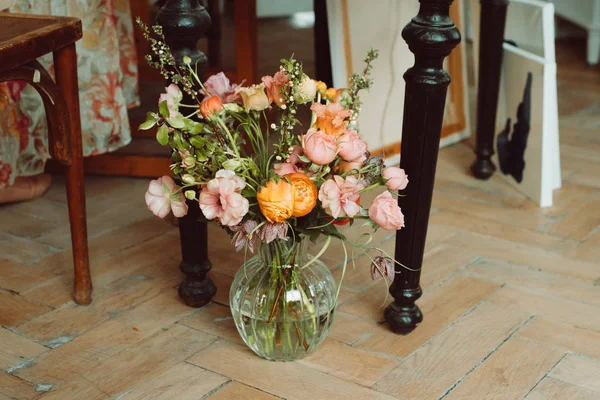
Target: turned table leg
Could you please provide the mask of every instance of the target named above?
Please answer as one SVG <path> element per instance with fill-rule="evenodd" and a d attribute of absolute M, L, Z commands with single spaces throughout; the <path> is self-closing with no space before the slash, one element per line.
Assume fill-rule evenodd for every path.
<path fill-rule="evenodd" d="M 479 179 L 489 179 L 497 168 L 491 160 L 494 150 L 494 143 L 498 100 L 502 62 L 504 33 L 508 0 L 481 0 L 480 29 L 478 75 L 477 117 L 476 136 L 476 159 L 471 166 L 471 170 L 474 176 Z"/>
<path fill-rule="evenodd" d="M 197 201 L 188 201 L 189 210 L 187 215 L 179 219 L 179 226 L 182 255 L 181 270 L 187 276 L 179 288 L 179 294 L 189 306 L 198 307 L 206 305 L 216 293 L 216 287 L 207 274 L 211 268 L 211 264 L 208 258 L 208 241 L 206 224 L 200 221 L 200 210 Z M 210 26 L 211 20 L 204 7 L 200 5 L 199 0 L 168 0 L 157 15 L 157 22 L 162 26 L 166 41 L 170 48 L 178 65 L 183 65 L 183 56 L 191 58 L 191 65 L 198 65 L 198 72 L 201 78 L 207 62 L 205 54 L 199 51 L 196 45 L 198 40 L 203 36 Z M 184 94 L 184 102 L 191 104 L 192 100 Z"/>
<path fill-rule="evenodd" d="M 77 56 L 74 43 L 55 52 L 54 57 L 56 81 L 62 93 L 69 113 L 70 127 L 70 138 L 72 149 L 72 159 L 66 170 L 66 180 L 69 216 L 70 220 L 75 276 L 74 283 L 74 299 L 79 304 L 85 305 L 91 303 L 92 286 L 88 255 L 88 249 L 84 181 L 83 155 L 81 125 L 79 103 L 78 76 L 77 71 Z"/>
<path fill-rule="evenodd" d="M 411 270 L 396 266 L 396 277 L 389 290 L 395 301 L 385 309 L 384 315 L 393 332 L 405 334 L 410 332 L 423 320 L 423 315 L 415 303 L 422 293 L 419 283 L 433 191 L 435 174 L 447 89 L 450 82 L 450 76 L 443 68 L 443 61 L 460 42 L 460 33 L 449 16 L 449 8 L 453 0 L 420 0 L 420 9 L 418 15 L 404 28 L 402 35 L 415 57 L 415 64 L 404 75 L 406 86 L 402 135 L 401 166 L 409 176 L 410 183 L 397 200 L 405 216 L 405 227 L 396 233 L 395 259 Z"/>

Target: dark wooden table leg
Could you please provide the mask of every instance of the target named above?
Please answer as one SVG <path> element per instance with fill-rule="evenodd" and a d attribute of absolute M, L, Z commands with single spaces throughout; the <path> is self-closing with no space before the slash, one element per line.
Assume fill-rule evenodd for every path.
<path fill-rule="evenodd" d="M 449 16 L 449 8 L 453 0 L 420 0 L 420 9 L 418 15 L 403 29 L 402 36 L 415 56 L 415 64 L 404 75 L 406 86 L 402 137 L 401 166 L 408 174 L 410 183 L 397 200 L 404 213 L 406 227 L 396 233 L 395 259 L 413 271 L 396 266 L 397 275 L 389 290 L 395 301 L 385 309 L 384 315 L 393 332 L 405 334 L 411 332 L 424 318 L 415 301 L 423 294 L 419 284 L 433 191 L 435 174 L 447 89 L 450 82 L 450 76 L 443 68 L 443 61 L 460 42 L 460 33 Z"/>
<path fill-rule="evenodd" d="M 503 45 L 508 0 L 481 0 L 480 28 L 478 74 L 477 120 L 476 135 L 476 159 L 471 166 L 471 170 L 474 176 L 479 179 L 489 179 L 497 168 L 491 160 L 494 150 L 494 142 L 501 69 L 502 65 Z"/>
<path fill-rule="evenodd" d="M 333 79 L 330 48 L 327 12 L 327 5 L 326 1 L 318 0 L 313 0 L 313 6 L 315 15 L 314 38 L 315 70 L 315 79 L 326 83 L 328 87 L 333 87 Z"/>
<path fill-rule="evenodd" d="M 179 219 L 179 225 L 182 254 L 181 271 L 187 276 L 179 288 L 179 294 L 189 306 L 198 307 L 206 305 L 216 293 L 216 287 L 207 274 L 211 268 L 211 264 L 208 258 L 208 246 L 207 227 L 205 223 L 199 221 L 200 211 L 198 203 L 194 201 L 188 201 L 189 210 L 187 215 Z M 196 46 L 197 41 L 204 35 L 211 23 L 210 16 L 197 0 L 168 0 L 157 15 L 157 21 L 163 28 L 165 38 L 174 55 L 176 61 L 179 65 L 183 65 L 183 56 L 191 57 L 192 65 L 198 65 L 198 71 L 201 77 L 207 62 L 205 54 L 199 51 Z M 184 102 L 191 104 L 192 100 L 184 94 Z"/>
<path fill-rule="evenodd" d="M 85 199 L 82 139 L 79 100 L 77 65 L 77 56 L 74 43 L 55 52 L 54 58 L 56 82 L 60 89 L 69 112 L 70 131 L 72 150 L 72 159 L 66 170 L 66 180 L 69 216 L 70 220 L 75 275 L 74 284 L 74 299 L 79 304 L 85 305 L 91 303 L 92 285 L 89 266 Z"/>

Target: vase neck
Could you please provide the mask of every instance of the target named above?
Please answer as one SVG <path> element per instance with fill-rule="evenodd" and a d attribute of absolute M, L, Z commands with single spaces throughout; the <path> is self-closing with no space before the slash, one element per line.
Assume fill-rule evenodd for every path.
<path fill-rule="evenodd" d="M 308 248 L 308 244 L 309 240 L 302 238 L 298 241 L 288 240 L 281 240 L 277 239 L 270 243 L 263 243 L 260 245 L 258 254 L 262 262 L 269 266 L 278 267 L 301 265 L 306 261 Z"/>

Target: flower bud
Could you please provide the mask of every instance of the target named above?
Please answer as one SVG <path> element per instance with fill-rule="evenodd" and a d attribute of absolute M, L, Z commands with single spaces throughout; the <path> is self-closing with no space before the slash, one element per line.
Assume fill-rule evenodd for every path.
<path fill-rule="evenodd" d="M 195 182 L 195 180 L 193 176 L 189 174 L 184 174 L 182 177 L 182 181 L 187 184 L 194 184 Z"/>
<path fill-rule="evenodd" d="M 186 190 L 184 194 L 186 198 L 190 200 L 194 200 L 196 196 L 196 192 L 193 190 Z"/>

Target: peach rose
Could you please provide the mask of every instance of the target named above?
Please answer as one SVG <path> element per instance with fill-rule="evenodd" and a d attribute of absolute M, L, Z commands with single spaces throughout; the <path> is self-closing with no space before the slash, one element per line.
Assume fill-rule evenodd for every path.
<path fill-rule="evenodd" d="M 221 112 L 223 109 L 223 104 L 218 96 L 212 96 L 203 100 L 200 105 L 200 111 L 203 117 L 207 117 L 210 115 Z"/>
<path fill-rule="evenodd" d="M 261 79 L 266 88 L 269 104 L 273 102 L 280 107 L 286 103 L 285 99 L 281 91 L 285 88 L 289 81 L 289 79 L 286 73 L 282 71 L 278 71 L 273 77 L 269 76 L 265 76 Z"/>
<path fill-rule="evenodd" d="M 295 172 L 284 176 L 291 181 L 293 187 L 294 199 L 293 216 L 300 217 L 307 215 L 313 210 L 317 203 L 318 190 L 313 181 L 306 175 L 300 172 Z"/>
<path fill-rule="evenodd" d="M 257 111 L 261 111 L 269 107 L 269 100 L 265 92 L 265 85 L 266 84 L 262 83 L 257 85 L 256 84 L 249 87 L 240 87 L 236 88 L 236 93 L 239 93 L 242 97 L 244 108 L 248 111 L 253 110 Z"/>
<path fill-rule="evenodd" d="M 334 137 L 312 128 L 304 136 L 302 145 L 306 156 L 314 163 L 320 165 L 324 165 L 328 164 L 334 160 L 337 154 L 337 145 Z"/>
<path fill-rule="evenodd" d="M 260 209 L 262 213 L 269 222 L 274 223 L 278 223 L 283 222 L 292 216 L 294 211 L 294 198 L 295 198 L 293 186 L 282 178 L 277 184 L 274 180 L 270 180 L 257 194 L 257 198 Z"/>
<path fill-rule="evenodd" d="M 398 204 L 396 199 L 393 198 L 390 192 L 386 191 L 375 198 L 369 208 L 369 217 L 382 228 L 386 230 L 398 230 L 404 227 L 404 217 Z"/>
<path fill-rule="evenodd" d="M 354 130 L 349 129 L 339 137 L 338 144 L 339 154 L 345 161 L 352 162 L 364 162 L 366 159 L 367 145 Z"/>
<path fill-rule="evenodd" d="M 382 177 L 387 180 L 385 185 L 391 190 L 402 190 L 406 188 L 408 184 L 408 178 L 404 170 L 398 167 L 389 167 L 383 170 Z"/>
<path fill-rule="evenodd" d="M 311 106 L 311 110 L 315 112 L 316 116 L 316 127 L 325 132 L 326 134 L 335 136 L 337 138 L 345 132 L 346 126 L 345 119 L 351 116 L 352 112 L 351 110 L 344 109 L 340 103 L 330 103 L 326 105 L 315 103 Z"/>

